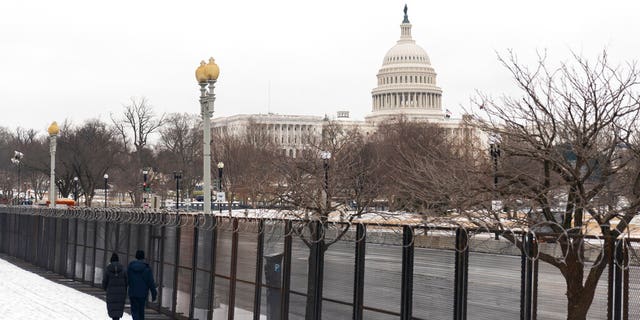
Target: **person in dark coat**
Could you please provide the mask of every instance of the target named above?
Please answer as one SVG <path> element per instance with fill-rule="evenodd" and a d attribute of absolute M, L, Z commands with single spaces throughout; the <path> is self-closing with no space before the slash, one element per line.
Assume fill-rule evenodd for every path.
<path fill-rule="evenodd" d="M 144 311 L 149 292 L 151 291 L 152 301 L 155 301 L 157 297 L 156 285 L 155 284 L 150 266 L 144 261 L 144 250 L 138 250 L 135 255 L 136 260 L 130 262 L 127 270 L 128 274 L 129 292 L 129 298 L 131 306 L 131 314 L 134 320 L 144 320 Z"/>
<path fill-rule="evenodd" d="M 127 292 L 127 287 L 128 283 L 127 278 L 127 273 L 122 264 L 120 264 L 118 255 L 114 252 L 110 259 L 110 264 L 105 269 L 102 281 L 102 287 L 106 292 L 107 309 L 109 317 L 110 317 L 114 320 L 118 320 L 123 316 L 124 308 Z"/>

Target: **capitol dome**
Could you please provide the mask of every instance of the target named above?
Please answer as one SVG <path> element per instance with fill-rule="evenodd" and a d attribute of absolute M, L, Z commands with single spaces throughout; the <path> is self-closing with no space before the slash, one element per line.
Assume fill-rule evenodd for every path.
<path fill-rule="evenodd" d="M 387 51 L 377 75 L 378 80 L 376 88 L 372 90 L 373 105 L 371 114 L 366 117 L 367 121 L 374 124 L 403 117 L 411 121 L 425 121 L 442 120 L 444 116 L 441 105 L 442 90 L 436 84 L 436 73 L 432 66 L 427 52 L 420 46 L 416 44 L 411 35 L 412 26 L 408 18 L 406 4 L 404 10 L 404 19 L 401 25 L 401 33 L 400 38 L 394 46 Z"/>
<path fill-rule="evenodd" d="M 402 63 L 430 64 L 430 60 L 426 52 L 423 48 L 418 45 L 414 43 L 398 43 L 388 51 L 383 61 L 383 65 Z"/>

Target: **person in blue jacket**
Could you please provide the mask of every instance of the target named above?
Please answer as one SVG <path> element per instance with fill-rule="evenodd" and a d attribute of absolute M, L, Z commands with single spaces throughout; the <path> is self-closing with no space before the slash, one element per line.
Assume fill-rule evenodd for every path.
<path fill-rule="evenodd" d="M 151 292 L 152 301 L 155 301 L 157 296 L 157 291 L 150 266 L 144 261 L 144 250 L 137 250 L 136 255 L 135 254 L 136 260 L 130 262 L 127 271 L 129 287 L 129 297 L 131 308 L 131 313 L 133 320 L 144 320 L 144 311 L 149 292 Z"/>

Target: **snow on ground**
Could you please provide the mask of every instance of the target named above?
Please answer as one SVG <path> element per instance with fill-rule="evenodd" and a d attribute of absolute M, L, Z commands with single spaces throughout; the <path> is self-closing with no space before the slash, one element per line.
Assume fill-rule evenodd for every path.
<path fill-rule="evenodd" d="M 48 280 L 37 275 L 19 268 L 4 260 L 0 259 L 0 319 L 26 319 L 33 320 L 44 319 L 51 320 L 84 319 L 101 319 L 110 320 L 107 314 L 106 303 L 100 299 Z M 125 314 L 122 319 L 131 319 L 131 315 Z"/>

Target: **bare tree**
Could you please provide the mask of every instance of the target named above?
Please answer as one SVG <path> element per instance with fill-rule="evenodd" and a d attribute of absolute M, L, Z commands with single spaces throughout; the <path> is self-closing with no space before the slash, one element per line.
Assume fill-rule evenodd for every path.
<path fill-rule="evenodd" d="M 556 238 L 563 255 L 559 258 L 548 252 L 540 252 L 540 259 L 558 269 L 566 281 L 568 319 L 586 319 L 598 282 L 612 255 L 613 241 L 622 233 L 627 231 L 628 224 L 640 208 L 640 168 L 638 162 L 640 151 L 637 128 L 640 109 L 637 88 L 639 83 L 638 71 L 634 63 L 619 67 L 611 64 L 605 51 L 594 62 L 573 54 L 573 64 L 563 63 L 552 69 L 543 54 L 534 68 L 530 69 L 519 62 L 511 51 L 508 57 L 500 60 L 514 78 L 515 83 L 522 93 L 520 97 L 505 97 L 497 101 L 486 95 L 480 95 L 475 102 L 481 113 L 474 118 L 474 124 L 482 130 L 500 138 L 501 164 L 496 175 L 501 179 L 498 185 L 489 184 L 477 192 L 485 194 L 485 200 L 497 192 L 501 198 L 518 200 L 511 203 L 515 219 L 500 220 L 500 213 L 486 210 L 473 212 L 490 212 L 492 227 L 505 228 L 520 227 L 538 232 L 561 233 L 566 229 L 569 236 Z M 597 234 L 605 240 L 595 264 L 589 269 L 585 264 L 585 234 Z M 506 236 L 520 247 L 519 239 Z"/>
<path fill-rule="evenodd" d="M 165 120 L 165 115 L 156 116 L 153 107 L 145 97 L 138 98 L 132 97 L 129 104 L 123 106 L 124 110 L 121 117 L 110 116 L 118 137 L 122 142 L 124 149 L 120 168 L 123 174 L 115 177 L 120 187 L 129 194 L 135 206 L 140 206 L 142 191 L 142 172 L 144 168 L 153 167 L 154 160 L 152 150 L 148 148 L 148 143 L 149 137 L 160 129 Z M 132 142 L 133 148 L 130 147 Z M 137 179 L 132 177 L 140 177 Z"/>
<path fill-rule="evenodd" d="M 130 97 L 130 103 L 124 106 L 124 110 L 121 118 L 115 118 L 111 114 L 111 119 L 122 142 L 125 147 L 125 151 L 128 152 L 129 140 L 133 143 L 135 153 L 147 147 L 149 136 L 161 127 L 165 119 L 164 113 L 158 118 L 155 114 L 152 106 L 145 97 L 138 98 Z"/>
<path fill-rule="evenodd" d="M 224 163 L 224 170 L 222 188 L 228 195 L 227 199 L 230 205 L 235 198 L 241 199 L 245 202 L 250 202 L 255 208 L 258 202 L 264 204 L 272 202 L 274 198 L 273 191 L 273 186 L 275 178 L 272 159 L 276 156 L 276 148 L 273 138 L 267 131 L 264 125 L 251 121 L 241 135 L 234 135 L 227 132 L 216 132 L 214 138 L 213 155 L 216 160 Z"/>
<path fill-rule="evenodd" d="M 465 135 L 467 128 L 463 127 L 454 131 L 449 131 L 437 124 L 422 122 L 410 122 L 400 118 L 400 120 L 380 125 L 374 137 L 383 167 L 380 173 L 387 181 L 381 194 L 386 196 L 391 211 L 404 210 L 421 213 L 426 216 L 443 215 L 448 209 L 462 207 L 461 201 L 468 200 L 468 193 L 465 189 L 475 187 L 473 176 L 468 174 L 470 168 L 475 165 L 475 154 L 469 150 L 469 146 L 473 146 L 474 137 Z"/>
<path fill-rule="evenodd" d="M 173 171 L 182 171 L 182 188 L 185 192 L 181 193 L 192 195 L 197 183 L 202 181 L 202 166 L 200 165 L 202 160 L 202 135 L 201 122 L 200 118 L 194 115 L 174 113 L 168 115 L 163 125 L 160 129 L 160 139 L 158 155 L 158 161 L 161 172 L 169 173 Z"/>
<path fill-rule="evenodd" d="M 91 120 L 86 122 L 81 126 L 70 132 L 68 139 L 68 143 L 65 143 L 65 152 L 68 152 L 71 157 L 70 161 L 74 174 L 78 176 L 80 185 L 85 198 L 85 205 L 90 207 L 95 193 L 95 189 L 103 188 L 103 175 L 116 167 L 117 162 L 122 153 L 122 147 L 117 141 L 115 132 L 106 124 L 98 120 Z"/>

